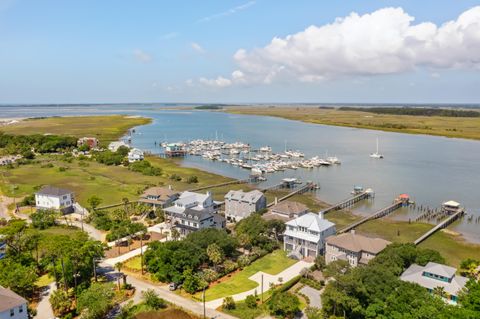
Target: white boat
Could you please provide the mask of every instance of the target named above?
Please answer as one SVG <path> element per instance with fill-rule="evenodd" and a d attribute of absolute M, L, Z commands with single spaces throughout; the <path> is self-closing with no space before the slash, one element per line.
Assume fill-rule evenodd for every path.
<path fill-rule="evenodd" d="M 265 146 L 260 148 L 260 152 L 271 152 L 272 150 L 270 146 Z"/>
<path fill-rule="evenodd" d="M 379 151 L 379 146 L 378 137 L 376 140 L 376 151 L 375 153 L 371 153 L 370 156 L 372 158 L 378 159 L 382 159 L 384 158 L 383 154 L 380 154 Z"/>
<path fill-rule="evenodd" d="M 329 157 L 325 160 L 332 164 L 341 164 L 340 160 L 335 156 L 331 157 Z"/>

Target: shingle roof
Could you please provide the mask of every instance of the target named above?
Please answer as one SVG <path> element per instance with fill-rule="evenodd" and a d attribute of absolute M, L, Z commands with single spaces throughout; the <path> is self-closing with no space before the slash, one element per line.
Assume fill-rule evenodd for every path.
<path fill-rule="evenodd" d="M 289 216 L 297 214 L 304 212 L 308 210 L 307 206 L 301 203 L 293 201 L 290 201 L 286 200 L 288 201 L 283 201 L 271 207 L 271 211 L 275 211 L 276 213 L 283 214 Z"/>
<path fill-rule="evenodd" d="M 450 278 L 455 275 L 456 271 L 456 269 L 452 267 L 445 265 L 432 262 L 428 262 L 424 267 L 424 271 L 434 274 L 436 274 L 445 277 Z"/>
<path fill-rule="evenodd" d="M 168 198 L 177 194 L 179 194 L 178 193 L 166 187 L 151 187 L 144 191 L 144 196 L 158 196 L 161 198 Z"/>
<path fill-rule="evenodd" d="M 59 188 L 48 185 L 49 186 L 44 186 L 35 194 L 43 195 L 60 197 L 59 196 L 67 195 L 72 193 L 70 190 Z"/>
<path fill-rule="evenodd" d="M 0 286 L 0 312 L 2 312 L 27 303 L 27 301 L 22 297 L 10 290 L 11 289 L 4 288 Z"/>
<path fill-rule="evenodd" d="M 207 194 L 203 194 L 192 192 L 186 191 L 181 194 L 179 198 L 176 202 L 181 203 L 179 204 L 187 205 L 193 203 L 202 203 L 206 201 L 209 197 L 210 196 L 207 192 Z"/>
<path fill-rule="evenodd" d="M 391 242 L 384 240 L 380 238 L 371 238 L 349 232 L 351 233 L 345 233 L 335 236 L 330 237 L 326 239 L 327 244 L 336 246 L 345 249 L 349 251 L 358 252 L 363 251 L 368 252 L 373 254 L 377 254 L 382 251 L 385 247 L 391 243 Z"/>

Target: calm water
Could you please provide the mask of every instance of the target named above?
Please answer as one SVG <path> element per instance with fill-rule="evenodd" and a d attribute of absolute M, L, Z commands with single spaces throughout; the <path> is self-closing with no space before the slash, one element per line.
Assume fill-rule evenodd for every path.
<path fill-rule="evenodd" d="M 50 108 L 23 110 L 0 107 L 0 117 L 12 117 L 117 113 L 148 116 L 154 119 L 153 124 L 137 128 L 132 138 L 133 145 L 153 153 L 159 153 L 161 149 L 155 147 L 154 142 L 167 140 L 171 142 L 202 138 L 203 139 L 214 139 L 216 131 L 220 139 L 230 142 L 239 141 L 250 143 L 254 147 L 269 145 L 277 152 L 283 151 L 286 139 L 289 148 L 302 150 L 308 158 L 316 155 L 324 156 L 327 151 L 329 155 L 335 155 L 342 161 L 342 165 L 316 168 L 309 170 L 301 169 L 269 174 L 268 179 L 262 186 L 273 184 L 285 177 L 300 177 L 303 181 L 311 180 L 321 184 L 316 196 L 325 201 L 332 203 L 348 197 L 354 185 L 360 185 L 373 188 L 376 194 L 374 202 L 357 206 L 357 212 L 368 213 L 388 205 L 399 193 L 408 193 L 417 204 L 437 208 L 444 201 L 452 199 L 461 202 L 470 214 L 480 215 L 480 142 L 467 140 L 417 135 L 412 135 L 310 124 L 268 117 L 234 115 L 214 112 L 190 111 L 161 111 L 161 107 L 111 106 L 106 107 L 84 108 L 74 107 L 64 110 L 60 108 Z M 244 178 L 248 176 L 249 171 L 224 163 L 212 162 L 199 157 L 190 156 L 183 160 L 183 164 L 236 178 Z M 462 232 L 468 240 L 480 242 L 480 224 L 470 223 L 465 220 L 449 229 Z M 368 155 L 375 150 L 375 141 L 378 136 L 380 143 L 380 150 L 386 157 L 382 160 L 373 160 Z M 405 210 L 395 214 L 395 218 L 404 219 L 417 215 L 415 212 Z"/>

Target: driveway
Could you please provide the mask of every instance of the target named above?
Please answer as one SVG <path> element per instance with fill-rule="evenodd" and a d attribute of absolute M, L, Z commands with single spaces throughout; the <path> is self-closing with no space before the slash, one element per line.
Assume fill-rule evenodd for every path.
<path fill-rule="evenodd" d="M 141 302 L 142 292 L 152 288 L 159 296 L 169 302 L 177 305 L 201 317 L 203 316 L 203 304 L 180 296 L 175 293 L 168 290 L 168 286 L 161 286 L 153 284 L 131 276 L 129 276 L 126 281 L 133 285 L 136 289 L 133 299 L 134 303 Z M 237 318 L 212 309 L 206 308 L 206 314 L 207 318 L 226 319 L 235 319 Z M 102 262 L 100 266 L 103 273 L 107 272 L 107 275 L 115 276 L 115 272 L 112 267 Z"/>
<path fill-rule="evenodd" d="M 41 295 L 41 299 L 37 307 L 37 315 L 33 318 L 36 319 L 48 319 L 55 318 L 49 299 L 51 294 L 56 290 L 56 283 L 52 283 L 44 288 L 46 289 L 42 291 Z"/>
<path fill-rule="evenodd" d="M 321 291 L 313 288 L 309 286 L 304 286 L 299 292 L 305 295 L 309 298 L 310 303 L 309 306 L 317 308 L 321 308 L 322 307 L 321 298 L 320 293 L 321 295 Z"/>
<path fill-rule="evenodd" d="M 261 287 L 262 279 L 262 273 L 263 275 L 263 282 L 264 292 L 269 291 L 271 283 L 276 285 L 281 283 L 279 278 L 282 278 L 282 282 L 284 283 L 290 280 L 301 273 L 302 269 L 311 267 L 314 263 L 303 261 L 303 260 L 298 262 L 276 275 L 273 275 L 262 272 L 258 272 L 250 277 L 249 279 L 258 283 L 258 287 L 251 290 L 233 295 L 232 294 L 232 298 L 236 301 L 240 301 L 245 299 L 249 295 L 254 295 L 256 290 L 260 295 L 259 287 Z M 223 298 L 219 298 L 205 303 L 208 308 L 215 309 L 222 305 L 223 301 Z"/>

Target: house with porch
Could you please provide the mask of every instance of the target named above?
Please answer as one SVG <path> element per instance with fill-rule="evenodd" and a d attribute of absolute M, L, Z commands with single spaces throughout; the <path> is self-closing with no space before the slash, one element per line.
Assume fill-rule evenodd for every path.
<path fill-rule="evenodd" d="M 289 255 L 300 259 L 306 257 L 316 257 L 324 253 L 325 242 L 328 237 L 336 234 L 336 229 L 335 224 L 325 219 L 324 218 L 322 213 L 317 214 L 309 212 L 285 223 L 286 227 L 284 234 L 284 250 L 288 252 Z"/>
<path fill-rule="evenodd" d="M 170 187 L 151 187 L 146 190 L 140 197 L 139 202 L 147 205 L 152 207 L 153 209 L 162 208 L 162 209 L 171 205 L 174 201 L 178 199 L 180 195 Z"/>
<path fill-rule="evenodd" d="M 403 281 L 415 283 L 427 289 L 431 293 L 435 293 L 437 289 L 443 291 L 443 295 L 442 298 L 447 302 L 451 304 L 457 304 L 459 292 L 464 288 L 469 279 L 465 277 L 456 275 L 457 269 L 449 266 L 433 262 L 429 262 L 424 266 L 413 264 L 403 272 L 400 278 Z"/>
<path fill-rule="evenodd" d="M 129 151 L 127 156 L 129 164 L 130 163 L 136 162 L 144 160 L 144 153 L 142 150 L 135 148 L 134 148 Z"/>
<path fill-rule="evenodd" d="M 223 229 L 226 225 L 226 221 L 224 217 L 216 213 L 196 210 L 190 208 L 186 208 L 181 214 L 176 214 L 174 220 L 173 227 L 177 228 L 181 236 L 185 236 L 192 232 L 207 228 L 212 228 Z"/>
<path fill-rule="evenodd" d="M 245 192 L 242 190 L 234 191 L 236 190 L 231 190 L 224 196 L 225 202 L 225 216 L 227 220 L 233 222 L 237 222 L 249 216 L 252 212 L 257 212 L 265 208 L 267 204 L 265 195 L 261 192 L 257 190 L 253 190 L 249 192 Z"/>
<path fill-rule="evenodd" d="M 351 230 L 350 232 L 332 236 L 326 239 L 325 252 L 325 261 L 327 265 L 338 260 L 344 260 L 349 262 L 350 266 L 355 267 L 359 265 L 365 265 L 374 258 L 384 249 L 392 242 L 390 242 L 380 238 L 372 238 L 361 235 L 355 233 L 355 230 Z"/>
<path fill-rule="evenodd" d="M 297 218 L 307 213 L 308 213 L 309 209 L 305 204 L 294 201 L 285 200 L 278 203 L 271 207 L 267 213 L 261 216 L 266 220 L 277 219 L 286 222 L 293 219 Z"/>

